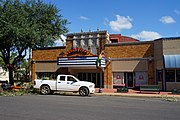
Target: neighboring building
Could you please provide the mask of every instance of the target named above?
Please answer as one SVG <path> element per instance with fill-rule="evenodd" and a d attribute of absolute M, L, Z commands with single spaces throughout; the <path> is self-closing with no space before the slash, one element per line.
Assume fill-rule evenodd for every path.
<path fill-rule="evenodd" d="M 102 77 L 102 86 L 109 89 L 114 88 L 121 86 L 125 86 L 129 88 L 135 88 L 141 85 L 148 85 L 159 84 L 163 90 L 170 90 L 176 88 L 180 88 L 180 70 L 179 61 L 180 49 L 180 38 L 164 38 L 152 41 L 140 41 L 129 37 L 123 36 L 119 34 L 115 34 L 109 35 L 107 31 L 95 31 L 93 32 L 84 32 L 68 34 L 66 42 L 66 46 L 56 47 L 52 47 L 37 49 L 32 50 L 32 80 L 39 78 L 46 78 L 50 79 L 54 78 L 58 74 L 72 74 L 82 80 L 90 81 L 95 83 L 96 87 L 100 87 L 101 79 Z M 175 66 L 169 66 L 169 63 L 168 59 L 172 54 L 174 59 L 177 62 Z M 102 57 L 101 64 L 101 68 L 97 67 L 96 61 L 100 56 Z M 169 74 L 173 78 L 174 74 L 174 80 L 170 80 Z M 170 62 L 173 62 L 172 59 Z"/>
<path fill-rule="evenodd" d="M 121 36 L 121 34 L 112 34 L 111 33 L 110 38 L 111 43 L 115 43 L 126 42 L 138 42 L 139 40 L 125 36 Z"/>
<path fill-rule="evenodd" d="M 156 79 L 157 83 L 161 86 L 162 90 L 169 90 L 176 89 L 180 89 L 180 37 L 172 37 L 168 38 L 164 38 L 158 39 L 154 41 L 154 57 L 155 65 L 154 63 L 155 69 Z"/>
<path fill-rule="evenodd" d="M 1 67 L 0 68 L 0 82 L 5 81 L 9 81 L 9 72 L 5 70 Z"/>

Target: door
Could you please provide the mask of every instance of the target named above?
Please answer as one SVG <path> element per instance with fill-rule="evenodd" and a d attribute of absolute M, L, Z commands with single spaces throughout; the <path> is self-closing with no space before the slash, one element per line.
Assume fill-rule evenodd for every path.
<path fill-rule="evenodd" d="M 71 76 L 67 76 L 67 84 L 66 84 L 68 91 L 77 91 L 79 87 L 79 83 L 76 79 L 75 77 Z"/>
<path fill-rule="evenodd" d="M 57 80 L 57 90 L 64 91 L 68 90 L 67 89 L 67 85 L 66 76 L 60 76 L 59 80 Z"/>
<path fill-rule="evenodd" d="M 64 91 L 77 91 L 79 86 L 78 83 L 78 82 L 75 77 L 71 76 L 60 76 L 60 78 L 57 82 L 57 90 Z"/>
<path fill-rule="evenodd" d="M 134 76 L 133 72 L 126 72 L 125 75 L 126 86 L 129 88 L 133 88 L 134 86 Z"/>

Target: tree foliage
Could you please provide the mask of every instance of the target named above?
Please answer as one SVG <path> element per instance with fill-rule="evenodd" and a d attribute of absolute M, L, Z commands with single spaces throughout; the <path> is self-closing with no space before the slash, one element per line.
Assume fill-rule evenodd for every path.
<path fill-rule="evenodd" d="M 68 32 L 68 30 L 65 26 L 69 23 L 68 22 L 65 18 L 64 20 L 61 14 L 60 15 L 60 10 L 57 9 L 55 5 L 43 3 L 41 0 L 0 0 L 0 52 L 1 52 L 0 56 L 9 70 L 10 71 L 14 70 L 14 66 L 26 56 L 26 50 L 29 48 L 40 48 L 50 46 L 52 46 L 55 40 L 59 38 L 61 34 L 64 34 Z M 12 52 L 17 54 L 15 58 L 14 58 L 12 62 L 10 60 Z M 12 75 L 10 75 L 10 80 L 13 84 Z"/>

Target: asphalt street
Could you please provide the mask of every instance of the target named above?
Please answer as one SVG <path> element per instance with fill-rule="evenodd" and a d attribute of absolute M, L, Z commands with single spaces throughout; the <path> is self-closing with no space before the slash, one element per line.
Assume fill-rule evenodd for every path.
<path fill-rule="evenodd" d="M 26 96 L 4 97 L 0 97 L 0 120 L 179 120 L 180 118 L 179 109 L 180 111 L 180 101 L 174 102 L 170 102 L 163 99 L 157 98 L 140 98 L 130 97 L 108 96 L 95 96 L 87 97 L 73 96 L 51 95 L 44 96 L 40 95 L 29 95 L 31 96 Z"/>

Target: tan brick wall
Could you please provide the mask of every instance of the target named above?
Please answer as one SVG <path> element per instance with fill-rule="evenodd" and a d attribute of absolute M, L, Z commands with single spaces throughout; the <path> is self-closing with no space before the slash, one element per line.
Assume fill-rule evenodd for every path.
<path fill-rule="evenodd" d="M 106 67 L 104 71 L 104 88 L 109 88 L 109 89 L 113 88 L 113 84 L 112 81 L 113 83 L 112 78 L 112 62 L 108 62 Z"/>
<path fill-rule="evenodd" d="M 105 52 L 106 56 L 110 57 L 111 58 L 141 58 L 148 57 L 153 55 L 153 44 L 151 43 L 147 43 L 143 44 L 144 43 L 140 44 L 124 44 L 120 45 L 122 44 L 111 46 L 106 46 L 105 48 Z"/>
<path fill-rule="evenodd" d="M 65 53 L 71 49 L 72 47 L 72 41 L 68 40 L 70 41 L 67 40 L 66 42 L 66 46 L 58 47 L 47 48 L 35 50 L 32 50 L 32 80 L 35 80 L 36 76 L 35 69 L 36 71 L 36 61 L 56 61 L 59 56 L 62 52 Z"/>
<path fill-rule="evenodd" d="M 105 53 L 106 57 L 115 58 L 146 58 L 151 56 L 152 58 L 154 55 L 154 53 L 153 42 L 138 42 L 140 43 L 135 43 L 112 45 L 106 45 L 105 49 Z M 104 75 L 104 82 L 105 86 L 112 86 L 112 63 L 110 63 L 105 70 Z M 152 60 L 153 61 L 148 61 L 148 84 L 155 84 L 154 71 L 154 61 Z"/>
<path fill-rule="evenodd" d="M 167 55 L 170 54 L 179 54 L 180 52 L 180 39 L 170 39 L 166 40 L 163 40 L 163 54 Z"/>
<path fill-rule="evenodd" d="M 154 69 L 155 71 L 154 66 L 154 61 L 148 61 L 148 84 L 151 85 L 156 84 L 156 82 L 154 81 L 156 81 L 155 77 L 155 73 Z"/>
<path fill-rule="evenodd" d="M 154 42 L 154 54 L 155 66 L 156 68 L 154 69 L 163 69 L 163 51 L 162 40 L 157 40 L 155 41 Z"/>
<path fill-rule="evenodd" d="M 33 61 L 35 61 L 42 60 L 40 61 L 45 60 L 57 60 L 57 58 L 61 52 L 65 52 L 65 49 L 62 49 L 59 48 L 55 49 L 51 49 L 37 50 L 32 50 L 32 57 Z"/>
<path fill-rule="evenodd" d="M 40 61 L 47 60 L 57 60 L 57 58 L 59 55 L 59 54 L 63 52 L 64 53 L 65 53 L 71 49 L 72 47 L 72 41 L 67 41 L 66 44 L 66 48 L 65 46 L 61 47 L 57 47 L 44 49 L 32 50 L 32 57 L 33 61 L 37 61 L 40 60 Z"/>

